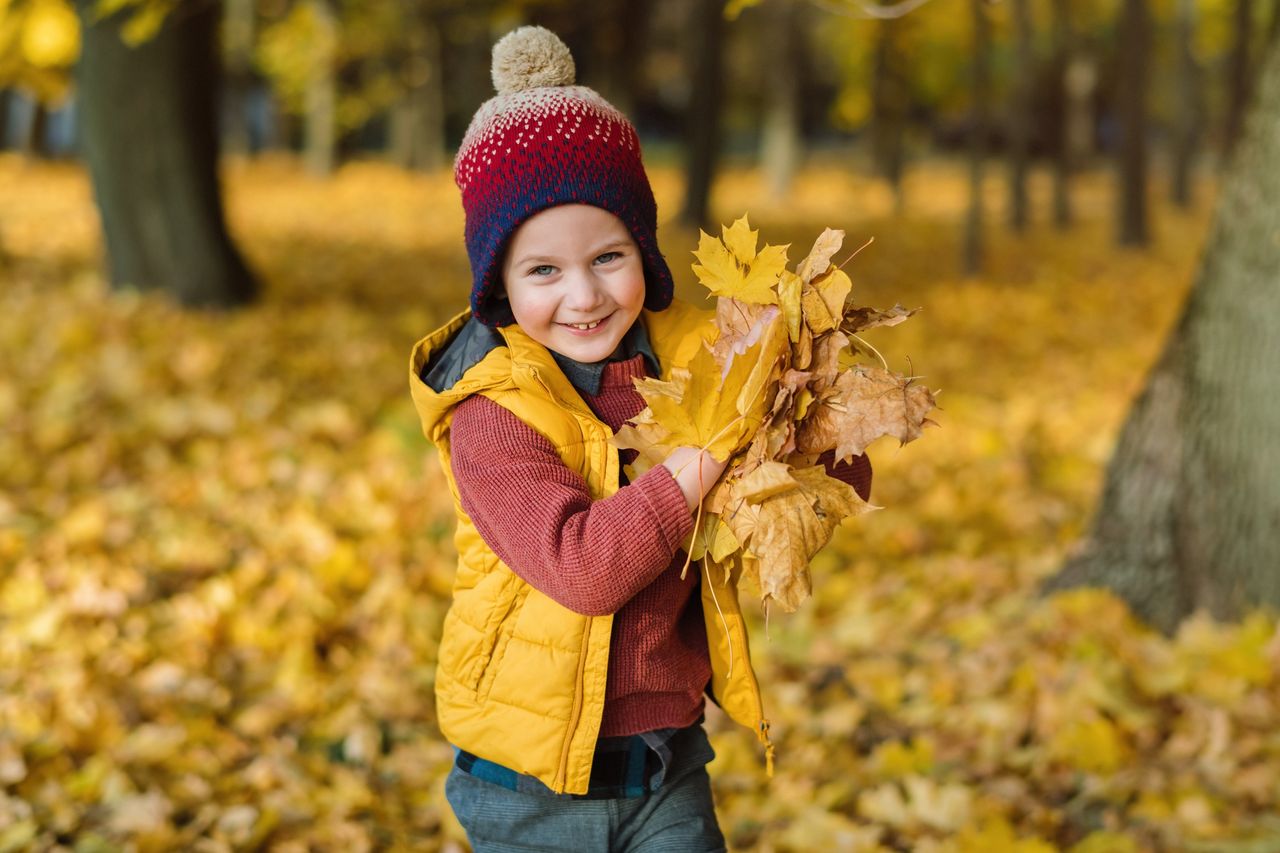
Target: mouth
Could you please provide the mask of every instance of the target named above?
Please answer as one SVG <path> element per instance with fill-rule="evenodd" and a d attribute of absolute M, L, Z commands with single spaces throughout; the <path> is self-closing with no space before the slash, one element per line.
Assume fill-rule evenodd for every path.
<path fill-rule="evenodd" d="M 556 324 L 568 329 L 579 332 L 589 332 L 595 330 L 604 323 L 608 321 L 612 314 L 593 321 L 582 323 L 562 323 Z"/>

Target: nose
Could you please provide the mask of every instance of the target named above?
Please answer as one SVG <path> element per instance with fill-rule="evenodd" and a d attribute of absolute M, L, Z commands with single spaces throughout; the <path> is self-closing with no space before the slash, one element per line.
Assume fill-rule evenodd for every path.
<path fill-rule="evenodd" d="M 568 277 L 567 288 L 564 299 L 565 306 L 574 312 L 587 313 L 595 311 L 603 304 L 605 296 L 603 288 L 595 275 L 590 271 L 578 271 Z"/>

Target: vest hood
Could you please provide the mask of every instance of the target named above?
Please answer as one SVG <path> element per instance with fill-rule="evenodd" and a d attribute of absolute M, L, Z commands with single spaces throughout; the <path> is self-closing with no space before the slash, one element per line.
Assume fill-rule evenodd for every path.
<path fill-rule="evenodd" d="M 411 350 L 409 368 L 411 393 L 425 436 L 434 442 L 449 413 L 456 405 L 469 396 L 489 390 L 516 387 L 511 375 L 509 353 L 502 352 L 503 346 L 494 346 L 477 362 L 441 390 L 434 389 L 423 380 L 424 369 L 443 356 L 471 319 L 470 311 L 463 311 L 449 320 L 445 325 L 418 341 Z"/>

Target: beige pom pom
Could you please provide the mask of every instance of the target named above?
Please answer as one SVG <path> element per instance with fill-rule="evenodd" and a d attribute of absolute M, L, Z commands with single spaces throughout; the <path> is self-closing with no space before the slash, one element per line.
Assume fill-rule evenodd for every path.
<path fill-rule="evenodd" d="M 569 49 L 561 39 L 549 30 L 536 26 L 525 26 L 512 31 L 495 44 L 492 54 L 492 79 L 498 94 L 509 94 L 536 87 L 573 85 L 575 78 L 575 64 Z"/>

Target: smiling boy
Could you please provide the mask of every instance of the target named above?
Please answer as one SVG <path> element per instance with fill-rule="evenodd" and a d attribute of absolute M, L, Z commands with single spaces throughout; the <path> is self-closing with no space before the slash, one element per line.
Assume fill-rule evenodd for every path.
<path fill-rule="evenodd" d="M 645 407 L 633 383 L 685 364 L 714 332 L 710 313 L 673 301 L 671 275 L 656 243 L 656 207 L 632 124 L 595 92 L 573 84 L 573 60 L 560 39 L 538 27 L 509 33 L 494 49 L 495 96 L 477 111 L 455 162 L 455 179 L 462 192 L 472 273 L 471 309 L 416 344 L 410 359 L 411 391 L 426 434 L 437 447 L 456 504 L 458 568 L 440 645 L 435 685 L 439 726 L 458 753 L 445 790 L 475 850 L 724 850 L 705 764 L 714 756 L 701 722 L 708 691 L 729 716 L 765 737 L 767 727 L 734 588 L 711 589 L 695 571 L 683 576 L 680 544 L 693 527 L 692 511 L 726 464 L 688 446 L 629 483 L 621 470 L 634 454 L 611 446 L 612 433 Z M 854 464 L 833 471 L 869 494 L 870 470 Z"/>

